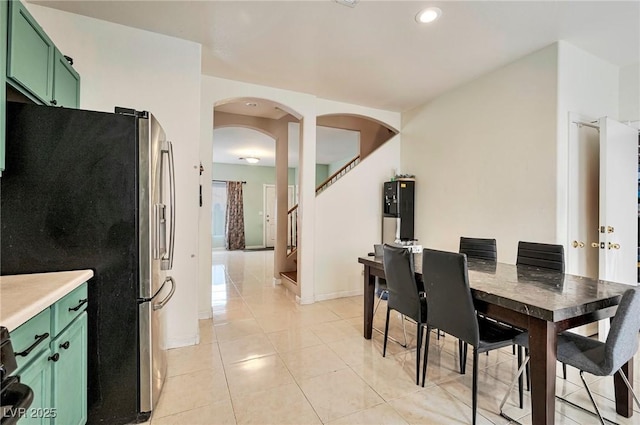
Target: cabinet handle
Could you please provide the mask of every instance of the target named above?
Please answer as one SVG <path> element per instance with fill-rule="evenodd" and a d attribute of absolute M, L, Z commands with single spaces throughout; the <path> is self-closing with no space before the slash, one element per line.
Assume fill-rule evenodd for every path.
<path fill-rule="evenodd" d="M 54 98 L 50 103 L 53 105 L 57 105 L 57 102 Z"/>
<path fill-rule="evenodd" d="M 64 342 L 65 343 L 59 345 L 59 347 L 66 350 L 67 349 L 70 347 L 70 343 L 71 342 L 68 341 Z"/>
<path fill-rule="evenodd" d="M 69 310 L 68 308 L 69 312 L 74 311 L 78 311 L 82 306 L 88 302 L 88 299 L 87 298 L 79 300 L 81 302 L 75 307 L 71 308 L 70 306 Z"/>
<path fill-rule="evenodd" d="M 48 360 L 51 361 L 56 362 L 58 361 L 60 357 L 59 353 L 56 353 L 52 356 L 48 357 Z"/>
<path fill-rule="evenodd" d="M 31 351 L 47 338 L 49 337 L 49 333 L 45 333 L 41 335 L 35 335 L 35 337 L 36 341 L 29 347 L 25 350 L 21 352 L 14 353 L 16 357 L 17 356 L 21 356 L 25 357 L 30 354 Z"/>

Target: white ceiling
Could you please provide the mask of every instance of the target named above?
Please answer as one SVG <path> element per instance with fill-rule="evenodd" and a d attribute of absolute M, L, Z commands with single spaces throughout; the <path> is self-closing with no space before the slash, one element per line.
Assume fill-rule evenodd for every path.
<path fill-rule="evenodd" d="M 450 89 L 558 40 L 563 40 L 619 66 L 640 62 L 640 1 L 393 1 L 362 0 L 355 8 L 344 7 L 331 0 L 265 1 L 165 1 L 161 0 L 123 1 L 76 0 L 70 1 L 43 0 L 35 3 L 202 43 L 202 70 L 204 74 L 314 94 L 324 98 L 390 110 L 403 111 L 419 105 Z M 420 26 L 414 20 L 415 14 L 425 6 L 438 6 L 443 12 L 441 19 L 433 24 Z"/>
<path fill-rule="evenodd" d="M 226 127 L 213 130 L 213 162 L 222 163 L 248 165 L 246 161 L 238 159 L 242 157 L 257 157 L 261 159 L 255 166 L 275 166 L 275 139 L 255 130 L 239 127 Z M 317 164 L 329 164 L 336 161 L 351 159 L 356 156 L 359 149 L 359 132 L 318 126 L 316 133 L 317 146 L 316 159 Z M 289 167 L 298 167 L 299 145 L 299 123 L 289 123 L 289 142 L 288 155 Z"/>

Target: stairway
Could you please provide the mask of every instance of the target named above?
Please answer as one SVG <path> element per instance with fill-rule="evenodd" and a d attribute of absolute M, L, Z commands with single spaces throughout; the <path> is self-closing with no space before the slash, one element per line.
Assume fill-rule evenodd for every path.
<path fill-rule="evenodd" d="M 297 230 L 298 216 L 298 203 L 288 211 L 287 225 L 288 229 L 287 261 L 289 270 L 280 273 L 281 277 L 293 285 L 297 287 L 297 256 L 298 234 Z M 329 187 L 334 184 L 360 162 L 360 156 L 358 155 L 351 160 L 337 171 L 316 187 L 316 196 Z"/>

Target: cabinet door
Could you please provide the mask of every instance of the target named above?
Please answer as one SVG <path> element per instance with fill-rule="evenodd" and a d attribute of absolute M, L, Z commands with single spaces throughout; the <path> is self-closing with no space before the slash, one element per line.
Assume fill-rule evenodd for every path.
<path fill-rule="evenodd" d="M 53 421 L 54 424 L 67 425 L 82 425 L 86 423 L 87 417 L 87 345 L 88 333 L 86 312 L 84 312 L 56 337 L 51 346 L 51 352 L 60 354 L 58 359 L 53 365 L 53 404 L 56 410 L 56 416 Z"/>
<path fill-rule="evenodd" d="M 49 425 L 51 422 L 51 418 L 56 412 L 52 409 L 51 388 L 51 365 L 52 361 L 48 360 L 51 354 L 48 349 L 37 356 L 28 366 L 21 370 L 20 375 L 21 382 L 30 387 L 34 394 L 34 398 L 24 417 L 19 422 L 20 425 Z"/>
<path fill-rule="evenodd" d="M 62 106 L 70 108 L 78 108 L 79 104 L 80 76 L 72 67 L 58 49 L 55 49 L 54 75 L 53 96 L 55 106 Z"/>
<path fill-rule="evenodd" d="M 14 82 L 23 93 L 29 94 L 34 98 L 45 104 L 49 104 L 52 99 L 53 85 L 54 44 L 25 8 L 21 1 L 9 1 L 9 21 L 7 71 L 7 77 Z"/>

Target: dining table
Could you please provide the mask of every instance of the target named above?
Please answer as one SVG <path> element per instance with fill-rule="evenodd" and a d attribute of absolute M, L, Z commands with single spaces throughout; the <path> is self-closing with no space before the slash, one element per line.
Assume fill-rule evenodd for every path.
<path fill-rule="evenodd" d="M 529 266 L 515 265 L 478 259 L 468 258 L 468 279 L 476 309 L 479 313 L 529 332 L 532 424 L 555 424 L 556 364 L 557 336 L 559 332 L 614 316 L 622 294 L 630 287 L 626 285 Z M 358 258 L 358 262 L 364 266 L 364 338 L 371 339 L 372 332 L 375 283 L 376 277 L 384 279 L 385 275 L 382 257 L 367 256 Z M 616 411 L 619 415 L 629 418 L 633 415 L 632 393 L 617 372 L 614 376 Z M 422 254 L 416 253 L 414 257 L 416 276 L 422 278 Z M 633 384 L 633 358 L 621 368 Z"/>

